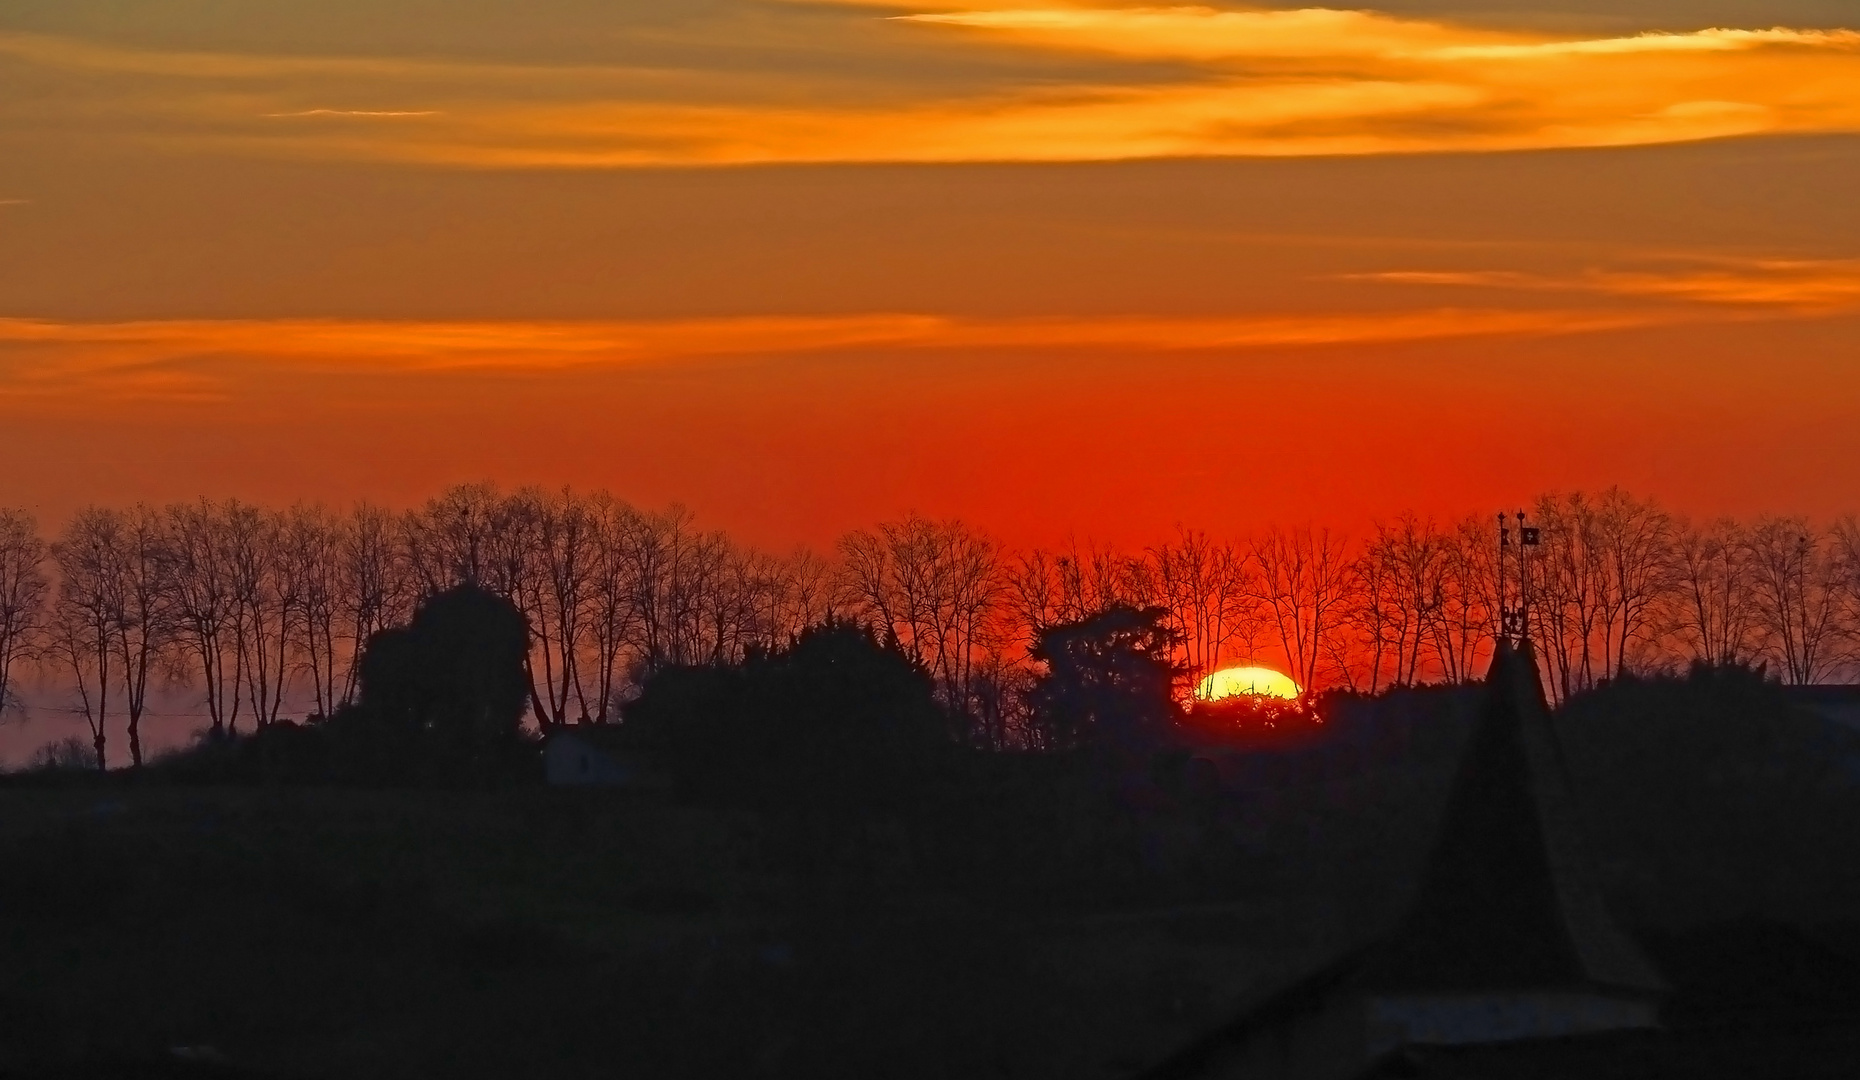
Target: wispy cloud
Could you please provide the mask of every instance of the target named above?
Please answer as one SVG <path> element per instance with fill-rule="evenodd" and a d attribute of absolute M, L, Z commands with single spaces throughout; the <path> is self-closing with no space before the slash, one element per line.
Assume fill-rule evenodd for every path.
<path fill-rule="evenodd" d="M 392 118 L 425 117 L 440 115 L 438 110 L 372 110 L 316 108 L 296 111 L 266 113 L 262 115 L 268 118 L 303 118 L 326 117 Z"/>
<path fill-rule="evenodd" d="M 1509 44 L 1457 45 L 1434 50 L 1430 56 L 1441 59 L 1534 59 L 1579 56 L 1606 56 L 1642 53 L 1685 53 L 1742 51 L 1767 46 L 1850 49 L 1860 48 L 1860 32 L 1845 30 L 1799 30 L 1780 27 L 1766 30 L 1709 29 L 1690 33 L 1648 33 L 1629 37 Z"/>
<path fill-rule="evenodd" d="M 17 206 L 30 204 L 33 200 L 17 198 L 0 198 L 0 206 Z"/>
<path fill-rule="evenodd" d="M 1087 317 L 965 318 L 918 314 L 888 314 L 613 321 L 182 320 L 93 323 L 0 318 L 0 401 L 91 396 L 208 401 L 237 395 L 248 385 L 321 373 L 347 379 L 371 373 L 434 377 L 481 375 L 545 377 L 568 371 L 618 370 L 733 359 L 779 362 L 807 355 L 971 354 L 977 350 L 1127 355 L 1386 343 L 1472 337 L 1566 335 L 1765 315 L 1733 306 L 1790 303 L 1755 290 L 1734 275 L 1667 279 L 1624 274 L 1586 281 L 1581 288 L 1649 299 L 1641 305 L 1542 307 L 1466 306 L 1314 314 L 1213 317 Z M 1377 280 L 1415 284 L 1542 284 L 1516 275 L 1397 273 L 1372 275 Z M 1860 270 L 1857 266 L 1840 303 L 1860 308 Z"/>
<path fill-rule="evenodd" d="M 818 72 L 799 60 L 835 46 L 803 44 L 800 22 L 780 49 L 728 22 L 663 66 L 489 62 L 437 58 L 274 56 L 140 50 L 44 36 L 0 34 L 0 53 L 17 60 L 0 79 L 0 131 L 10 118 L 46 130 L 95 125 L 110 136 L 247 152 L 496 167 L 608 167 L 850 161 L 1103 160 L 1179 156 L 1361 154 L 1635 145 L 1764 133 L 1860 131 L 1860 32 L 1842 29 L 1720 29 L 1588 39 L 1337 9 L 1231 10 L 1203 7 L 971 6 L 958 11 L 846 8 L 842 48 L 881 48 L 887 61 Z M 304 106 L 341 101 L 423 103 L 420 109 Z M 765 21 L 802 20 L 799 7 L 772 6 Z M 809 31 L 829 26 L 817 5 L 806 10 Z M 87 71 L 80 95 L 58 71 Z M 344 120 L 419 119 L 419 124 L 340 124 Z"/>
<path fill-rule="evenodd" d="M 1586 293 L 1702 305 L 1746 307 L 1812 315 L 1860 310 L 1860 259 L 1813 260 L 1793 259 L 1719 259 L 1670 260 L 1667 265 L 1638 268 L 1594 268 L 1571 274 L 1551 274 L 1498 270 L 1450 271 L 1394 271 L 1341 275 L 1343 279 L 1403 285 Z"/>

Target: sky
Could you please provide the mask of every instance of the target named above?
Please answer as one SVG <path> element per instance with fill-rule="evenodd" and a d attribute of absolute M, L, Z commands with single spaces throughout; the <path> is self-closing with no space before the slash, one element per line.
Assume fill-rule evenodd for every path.
<path fill-rule="evenodd" d="M 682 500 L 706 522 L 770 547 L 812 542 L 910 511 L 965 518 L 1018 545 L 1078 536 L 1142 544 L 1182 524 L 1222 533 L 1306 520 L 1352 528 L 1408 509 L 1444 516 L 1514 504 L 1544 490 L 1624 485 L 1693 515 L 1860 510 L 1860 15 L 1847 0 L 1555 0 L 1461 4 L 1403 0 L 1368 9 L 908 0 L 11 0 L 0 7 L 0 500 L 56 524 L 81 504 L 221 497 L 410 504 L 453 481 L 604 487 L 643 506 Z"/>

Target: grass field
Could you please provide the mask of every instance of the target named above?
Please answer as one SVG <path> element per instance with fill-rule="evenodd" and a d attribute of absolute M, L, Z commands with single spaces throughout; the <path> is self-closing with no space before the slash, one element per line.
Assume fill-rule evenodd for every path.
<path fill-rule="evenodd" d="M 1050 915 L 930 890 L 807 883 L 784 871 L 770 839 L 746 818 L 647 797 L 540 789 L 469 793 L 79 787 L 0 790 L 0 1048 L 9 1063 L 160 1054 L 175 1046 L 211 1046 L 235 1061 L 306 1077 L 503 1076 L 1119 1076 L 1245 997 L 1299 969 L 1332 944 L 1305 912 L 1288 919 L 1265 895 L 1101 911 L 1082 903 Z"/>
<path fill-rule="evenodd" d="M 919 821 L 814 833 L 806 826 L 646 793 L 522 787 L 490 792 L 186 786 L 14 777 L 0 784 L 0 1071 L 34 1062 L 160 1055 L 177 1046 L 211 1046 L 234 1061 L 299 1077 L 1118 1077 L 1377 931 L 1400 911 L 1432 838 L 1458 747 L 1445 744 L 1379 761 L 1292 760 L 1274 787 L 1238 790 L 1213 824 L 1178 813 L 1144 837 L 1123 829 L 1103 790 L 1062 759 L 978 758 L 931 790 Z M 1748 918 L 1824 930 L 1860 957 L 1860 796 L 1829 766 L 1819 727 L 1766 715 L 1726 720 L 1629 686 L 1621 713 L 1575 718 L 1576 787 L 1605 892 L 1637 929 L 1678 942 L 1690 928 Z M 849 836 L 858 857 L 837 861 Z"/>

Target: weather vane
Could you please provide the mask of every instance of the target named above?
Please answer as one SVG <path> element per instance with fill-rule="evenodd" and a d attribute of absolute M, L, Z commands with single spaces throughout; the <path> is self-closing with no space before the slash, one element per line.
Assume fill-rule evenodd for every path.
<path fill-rule="evenodd" d="M 1514 604 L 1510 602 L 1514 597 L 1506 589 L 1506 561 L 1512 546 L 1512 532 L 1507 523 L 1508 517 L 1503 511 L 1498 514 L 1499 549 L 1497 562 L 1500 639 L 1516 644 L 1522 642 L 1528 631 L 1527 615 L 1529 604 L 1529 549 L 1540 545 L 1540 529 L 1528 524 L 1526 513 L 1520 509 L 1515 515 L 1517 523 L 1517 560 L 1518 570 Z"/>

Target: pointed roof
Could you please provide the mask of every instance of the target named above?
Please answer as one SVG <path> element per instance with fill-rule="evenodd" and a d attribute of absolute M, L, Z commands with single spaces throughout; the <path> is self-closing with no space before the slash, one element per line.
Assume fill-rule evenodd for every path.
<path fill-rule="evenodd" d="M 1653 994 L 1666 988 L 1650 962 L 1609 915 L 1595 883 L 1563 757 L 1555 737 L 1533 650 L 1527 642 L 1498 645 L 1488 677 L 1485 700 L 1450 790 L 1438 836 L 1410 911 L 1390 936 L 1371 949 L 1355 981 L 1364 989 L 1382 992 L 1472 992 L 1559 988 Z"/>
<path fill-rule="evenodd" d="M 1146 1080 L 1185 1080 L 1214 1074 L 1229 1055 L 1267 1031 L 1284 1032 L 1345 998 L 1470 997 L 1572 993 L 1651 1002 L 1669 990 L 1643 952 L 1611 919 L 1595 884 L 1533 651 L 1527 641 L 1516 646 L 1500 641 L 1488 675 L 1483 702 L 1450 790 L 1438 835 L 1409 912 L 1387 937 L 1351 952 L 1186 1046 L 1144 1074 Z"/>

